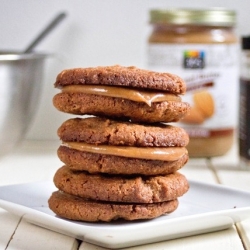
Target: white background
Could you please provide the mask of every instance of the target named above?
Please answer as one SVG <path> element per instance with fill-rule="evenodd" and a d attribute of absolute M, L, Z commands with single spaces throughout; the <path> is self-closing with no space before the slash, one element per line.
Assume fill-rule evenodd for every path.
<path fill-rule="evenodd" d="M 57 139 L 56 130 L 64 120 L 72 116 L 58 112 L 52 105 L 52 99 L 54 94 L 58 92 L 53 86 L 56 75 L 62 70 L 68 68 L 118 64 L 127 66 L 132 65 L 139 67 L 146 67 L 146 52 L 147 38 L 151 30 L 149 23 L 149 10 L 152 8 L 199 8 L 222 7 L 235 10 L 237 11 L 237 23 L 236 32 L 238 36 L 246 35 L 250 34 L 250 0 L 188 0 L 176 0 L 172 1 L 154 0 L 41 0 L 0 0 L 0 50 L 9 49 L 22 51 L 29 43 L 57 13 L 63 11 L 67 12 L 67 18 L 37 47 L 37 51 L 41 51 L 55 54 L 47 60 L 44 75 L 43 88 L 40 105 L 27 137 L 31 139 Z"/>

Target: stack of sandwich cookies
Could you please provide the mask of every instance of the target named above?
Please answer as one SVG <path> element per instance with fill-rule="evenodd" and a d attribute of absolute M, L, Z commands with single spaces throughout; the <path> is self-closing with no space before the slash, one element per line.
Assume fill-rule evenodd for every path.
<path fill-rule="evenodd" d="M 180 128 L 165 124 L 169 122 L 177 121 L 183 117 L 189 109 L 189 105 L 181 101 L 179 94 L 185 94 L 185 85 L 179 77 L 169 74 L 152 72 L 131 67 L 111 66 L 113 67 L 103 67 L 67 70 L 58 75 L 55 86 L 63 89 L 54 98 L 54 105 L 61 111 L 81 115 L 94 115 L 94 117 L 68 119 L 58 128 L 58 135 L 62 141 L 62 145 L 58 148 L 58 156 L 65 165 L 57 171 L 54 177 L 54 182 L 59 191 L 53 193 L 49 200 L 49 206 L 59 216 L 70 219 L 88 221 L 109 221 L 121 218 L 126 220 L 149 219 L 174 211 L 178 206 L 178 198 L 188 191 L 189 186 L 186 177 L 176 171 L 184 166 L 188 159 L 188 155 L 185 147 L 189 141 L 187 133 Z"/>

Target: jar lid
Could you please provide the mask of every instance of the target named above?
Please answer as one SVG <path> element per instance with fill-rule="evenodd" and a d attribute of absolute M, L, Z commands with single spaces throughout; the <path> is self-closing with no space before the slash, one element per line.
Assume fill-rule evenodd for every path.
<path fill-rule="evenodd" d="M 161 9 L 154 9 L 150 11 L 150 23 L 163 24 L 186 25 L 194 25 L 229 26 L 233 26 L 236 22 L 236 12 L 232 10 L 221 9 L 214 8 L 216 9 L 201 10 L 195 9 L 165 9 L 167 10 Z"/>

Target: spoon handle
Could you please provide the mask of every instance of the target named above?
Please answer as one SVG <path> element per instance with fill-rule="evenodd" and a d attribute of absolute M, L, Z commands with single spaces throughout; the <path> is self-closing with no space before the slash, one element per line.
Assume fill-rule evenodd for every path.
<path fill-rule="evenodd" d="M 24 51 L 24 53 L 28 53 L 32 51 L 35 46 L 42 41 L 47 34 L 54 28 L 66 17 L 66 13 L 62 12 L 63 13 L 59 13 L 49 24 L 36 38 Z"/>

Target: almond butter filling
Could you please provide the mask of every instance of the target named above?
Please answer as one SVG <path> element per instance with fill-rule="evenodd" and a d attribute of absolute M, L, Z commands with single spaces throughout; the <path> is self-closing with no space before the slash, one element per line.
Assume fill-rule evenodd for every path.
<path fill-rule="evenodd" d="M 135 89 L 131 89 L 122 87 L 89 85 L 69 85 L 71 86 L 66 86 L 62 88 L 62 92 L 78 92 L 88 94 L 92 94 L 120 98 L 127 99 L 138 102 L 143 102 L 149 105 L 150 107 L 152 102 L 174 101 L 181 101 L 181 97 L 177 95 L 168 93 L 163 93 L 155 91 L 148 91 Z"/>
<path fill-rule="evenodd" d="M 121 146 L 103 145 L 99 145 L 89 144 L 82 142 L 63 142 L 62 145 L 76 150 L 89 152 L 94 153 L 112 155 L 132 158 L 136 158 L 152 160 L 173 161 L 177 160 L 187 153 L 186 147 L 135 147 Z"/>

